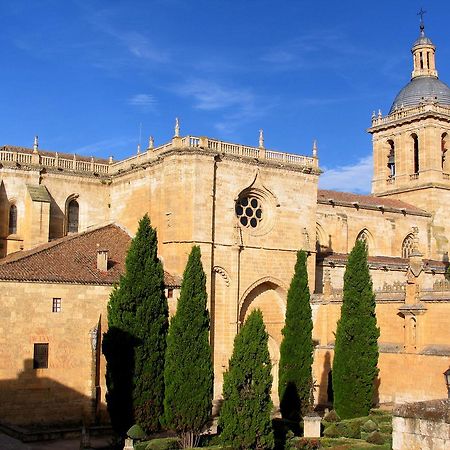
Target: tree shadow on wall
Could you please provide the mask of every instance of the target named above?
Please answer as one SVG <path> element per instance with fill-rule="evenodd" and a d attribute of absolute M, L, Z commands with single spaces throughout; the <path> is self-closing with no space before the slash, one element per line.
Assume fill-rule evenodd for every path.
<path fill-rule="evenodd" d="M 326 407 L 332 407 L 334 399 L 332 380 L 331 353 L 328 351 L 325 353 L 323 366 L 320 383 L 319 385 L 318 402 L 321 406 Z"/>
<path fill-rule="evenodd" d="M 101 418 L 95 396 L 90 397 L 82 394 L 76 390 L 44 375 L 47 369 L 33 369 L 33 359 L 26 359 L 23 363 L 23 369 L 18 375 L 16 379 L 6 379 L 0 381 L 0 416 L 3 423 L 7 425 L 20 425 L 26 429 L 34 430 L 51 426 L 83 425 L 90 426 L 107 420 L 105 413 Z"/>
<path fill-rule="evenodd" d="M 373 396 L 372 403 L 373 401 L 373 406 L 379 406 L 380 401 L 379 392 L 380 385 L 381 381 L 380 377 L 377 377 L 374 381 L 374 387 Z"/>
<path fill-rule="evenodd" d="M 106 377 L 107 391 L 106 395 L 107 407 L 114 431 L 120 436 L 124 436 L 129 428 L 134 424 L 133 405 L 133 400 L 132 396 L 133 390 L 134 357 L 134 349 L 136 345 L 136 340 L 131 334 L 116 327 L 110 327 L 103 336 L 102 351 L 106 359 L 107 366 L 106 373 Z"/>

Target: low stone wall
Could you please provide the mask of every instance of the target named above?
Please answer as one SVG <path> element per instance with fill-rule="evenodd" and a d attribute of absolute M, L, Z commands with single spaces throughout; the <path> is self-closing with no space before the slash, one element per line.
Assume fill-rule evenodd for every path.
<path fill-rule="evenodd" d="M 412 403 L 407 403 L 396 407 L 393 412 L 393 450 L 444 450 L 450 448 L 450 400 L 433 400 L 431 401 Z"/>

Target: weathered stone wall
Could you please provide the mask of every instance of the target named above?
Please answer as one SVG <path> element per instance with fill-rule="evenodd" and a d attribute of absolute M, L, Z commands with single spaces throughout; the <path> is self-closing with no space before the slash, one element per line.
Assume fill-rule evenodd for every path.
<path fill-rule="evenodd" d="M 393 424 L 393 450 L 444 450 L 450 448 L 450 400 L 435 400 L 428 402 L 411 403 L 398 406 L 394 409 Z"/>
<path fill-rule="evenodd" d="M 107 329 L 107 305 L 112 287 L 68 284 L 0 282 L 3 319 L 0 324 L 0 417 L 2 422 L 19 424 L 64 423 L 71 422 L 78 423 L 82 419 L 89 423 L 97 417 L 104 421 L 106 416 L 105 393 L 105 360 L 101 352 L 101 342 L 103 334 Z M 34 343 L 48 343 L 48 368 L 33 369 Z M 175 313 L 179 290 L 174 288 L 172 298 L 168 299 L 170 314 Z M 61 312 L 52 312 L 53 298 L 61 298 Z M 94 400 L 96 385 L 101 389 L 97 405 Z"/>
<path fill-rule="evenodd" d="M 76 198 L 79 205 L 79 232 L 89 227 L 106 223 L 110 221 L 110 206 L 108 184 L 95 177 L 90 177 L 65 171 L 55 173 L 51 172 L 43 173 L 38 170 L 11 169 L 3 167 L 1 171 L 0 202 L 0 241 L 3 247 L 0 251 L 1 256 L 23 249 L 27 249 L 49 240 L 61 237 L 65 234 L 66 210 L 66 203 L 69 198 Z M 32 202 L 26 185 L 36 186 L 41 185 L 46 187 L 50 196 L 51 203 Z M 17 234 L 9 235 L 8 225 L 9 221 L 9 209 L 11 204 L 15 204 L 17 208 Z"/>
<path fill-rule="evenodd" d="M 405 238 L 412 233 L 414 227 L 418 228 L 419 249 L 426 258 L 431 257 L 430 246 L 430 237 L 428 231 L 430 218 L 425 216 L 390 212 L 338 205 L 318 204 L 317 209 L 317 221 L 319 233 L 320 244 L 337 253 L 349 253 L 354 245 L 359 233 L 363 230 L 367 230 L 369 237 L 368 246 L 370 256 L 381 255 L 391 257 L 402 257 L 402 245 Z M 419 206 L 416 202 L 411 202 L 412 205 Z M 425 209 L 425 205 L 420 205 Z"/>
<path fill-rule="evenodd" d="M 48 422 L 47 423 L 79 421 L 81 417 L 91 421 L 95 406 L 92 402 L 93 391 L 95 387 L 94 355 L 91 331 L 99 325 L 99 337 L 106 327 L 106 307 L 111 287 L 78 285 L 1 282 L 1 299 L 3 314 L 3 319 L 0 324 L 1 345 L 0 350 L 0 390 L 2 394 L 0 405 L 0 415 L 2 421 L 20 424 Z M 49 343 L 48 368 L 33 369 L 33 352 L 35 343 Z M 101 390 L 101 399 L 104 409 L 105 380 L 104 373 L 104 361 L 101 357 L 98 380 Z M 61 298 L 61 312 L 52 312 L 53 298 Z"/>

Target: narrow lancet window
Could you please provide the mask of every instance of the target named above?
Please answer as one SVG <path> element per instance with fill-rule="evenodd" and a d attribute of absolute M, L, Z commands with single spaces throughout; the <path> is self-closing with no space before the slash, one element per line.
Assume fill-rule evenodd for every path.
<path fill-rule="evenodd" d="M 9 234 L 16 234 L 17 232 L 17 208 L 14 204 L 10 206 L 9 215 Z"/>
<path fill-rule="evenodd" d="M 389 140 L 388 143 L 390 147 L 388 158 L 388 164 L 387 164 L 389 171 L 389 175 L 391 178 L 395 177 L 395 148 L 393 140 Z"/>
<path fill-rule="evenodd" d="M 419 172 L 419 140 L 417 135 L 416 134 L 412 134 L 411 136 L 413 141 L 413 164 L 414 174 L 418 174 Z"/>
<path fill-rule="evenodd" d="M 441 136 L 441 161 L 442 169 L 444 172 L 448 172 L 448 165 L 446 162 L 446 157 L 447 147 L 446 149 L 447 143 L 447 133 L 443 133 Z"/>
<path fill-rule="evenodd" d="M 74 199 L 69 202 L 68 207 L 68 228 L 67 226 L 68 233 L 77 233 L 78 231 L 79 219 L 79 207 L 78 202 Z"/>

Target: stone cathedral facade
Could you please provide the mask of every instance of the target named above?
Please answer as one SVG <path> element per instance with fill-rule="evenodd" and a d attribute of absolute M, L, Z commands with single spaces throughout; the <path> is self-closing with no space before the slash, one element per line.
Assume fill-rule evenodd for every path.
<path fill-rule="evenodd" d="M 275 405 L 279 351 L 288 289 L 298 249 L 306 249 L 314 324 L 314 377 L 317 384 L 316 403 L 329 404 L 335 329 L 342 300 L 343 275 L 348 254 L 358 238 L 367 241 L 370 265 L 376 296 L 380 355 L 376 402 L 395 402 L 446 397 L 446 387 L 442 375 L 450 363 L 450 284 L 445 278 L 448 262 L 450 227 L 447 218 L 450 201 L 450 158 L 447 154 L 450 131 L 450 89 L 438 77 L 435 62 L 435 47 L 422 28 L 412 47 L 413 69 L 411 81 L 399 92 L 387 116 L 373 115 L 369 131 L 373 140 L 374 170 L 371 196 L 317 189 L 320 170 L 316 145 L 309 157 L 265 149 L 262 133 L 257 148 L 203 137 L 181 136 L 178 121 L 172 141 L 155 148 L 151 139 L 148 149 L 120 162 L 42 151 L 36 139 L 33 149 L 10 146 L 0 147 L 0 302 L 4 313 L 0 325 L 0 422 L 14 424 L 74 422 L 81 419 L 88 423 L 105 420 L 105 364 L 100 350 L 102 334 L 107 327 L 106 307 L 111 290 L 123 271 L 126 251 L 140 218 L 147 212 L 158 233 L 159 251 L 166 273 L 166 291 L 171 312 L 175 310 L 183 270 L 192 245 L 200 245 L 207 279 L 215 378 L 215 399 L 220 399 L 223 374 L 232 351 L 234 337 L 251 309 L 261 308 L 269 335 L 269 346 L 273 367 Z"/>

